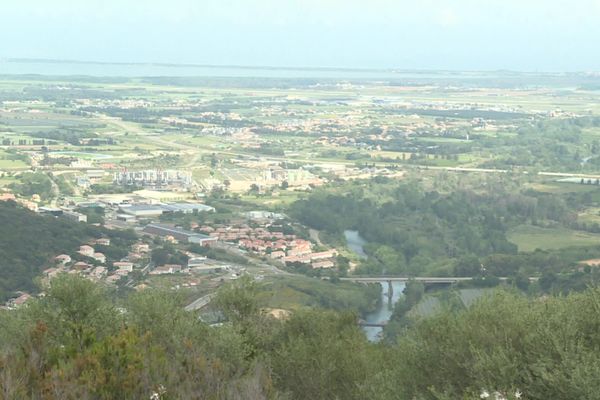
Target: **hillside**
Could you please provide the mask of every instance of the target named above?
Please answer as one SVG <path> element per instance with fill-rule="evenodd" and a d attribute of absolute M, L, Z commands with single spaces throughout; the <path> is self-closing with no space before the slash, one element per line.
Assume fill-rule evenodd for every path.
<path fill-rule="evenodd" d="M 239 280 L 221 289 L 213 303 L 228 322 L 210 327 L 191 312 L 183 311 L 181 295 L 172 291 L 146 290 L 115 299 L 104 287 L 73 275 L 64 275 L 54 280 L 45 297 L 32 301 L 29 306 L 10 311 L 0 311 L 0 368 L 5 379 L 0 379 L 0 392 L 8 399 L 42 398 L 47 399 L 258 399 L 321 400 L 404 399 L 437 400 L 486 398 L 484 392 L 497 399 L 597 399 L 600 388 L 596 374 L 600 367 L 598 327 L 600 323 L 598 308 L 599 289 L 588 289 L 581 293 L 534 299 L 504 290 L 490 292 L 465 309 L 447 310 L 420 319 L 402 331 L 395 342 L 369 343 L 356 323 L 356 314 L 315 309 L 294 310 L 287 318 L 276 319 L 261 311 L 254 285 L 250 280 Z"/>
<path fill-rule="evenodd" d="M 85 241 L 94 237 L 100 237 L 102 230 L 93 226 L 72 222 L 65 219 L 38 215 L 11 202 L 0 202 L 0 301 L 4 300 L 16 291 L 35 291 L 36 287 L 33 280 L 44 268 L 53 256 L 63 253 L 72 253 Z"/>

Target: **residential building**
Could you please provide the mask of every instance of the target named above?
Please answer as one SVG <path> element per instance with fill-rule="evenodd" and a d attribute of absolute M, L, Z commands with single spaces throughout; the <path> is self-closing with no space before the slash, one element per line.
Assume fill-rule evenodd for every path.
<path fill-rule="evenodd" d="M 117 262 L 114 262 L 113 265 L 115 267 L 119 270 L 130 272 L 132 272 L 134 264 L 132 262 L 128 262 L 121 261 Z"/>
<path fill-rule="evenodd" d="M 95 239 L 95 244 L 106 246 L 110 246 L 110 239 L 108 238 L 101 238 L 96 240 Z"/>
<path fill-rule="evenodd" d="M 105 263 L 106 261 L 106 256 L 102 253 L 97 252 L 93 254 L 92 258 L 93 258 L 101 263 Z"/>
<path fill-rule="evenodd" d="M 327 260 L 325 261 L 315 262 L 310 265 L 315 269 L 326 269 L 333 268 L 335 265 L 333 261 Z"/>
<path fill-rule="evenodd" d="M 72 260 L 70 256 L 65 254 L 60 254 L 62 255 L 59 255 L 54 258 L 55 262 L 56 262 L 63 265 L 70 263 Z"/>
<path fill-rule="evenodd" d="M 81 245 L 79 249 L 79 253 L 85 256 L 89 257 L 93 257 L 95 252 L 94 248 L 88 245 Z"/>

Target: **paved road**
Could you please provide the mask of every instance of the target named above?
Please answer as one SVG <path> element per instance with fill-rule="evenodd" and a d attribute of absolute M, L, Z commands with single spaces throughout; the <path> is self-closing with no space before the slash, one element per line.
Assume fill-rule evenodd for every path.
<path fill-rule="evenodd" d="M 309 234 L 310 238 L 316 242 L 319 246 L 322 246 L 323 244 L 320 239 L 319 233 L 321 233 L 317 230 L 312 228 L 309 229 Z"/>
<path fill-rule="evenodd" d="M 216 295 L 216 293 L 211 293 L 206 295 L 199 298 L 185 307 L 184 309 L 187 311 L 192 311 L 200 309 L 204 307 L 209 304 Z"/>
<path fill-rule="evenodd" d="M 53 197 L 50 203 L 51 208 L 52 207 L 57 207 L 57 203 L 58 199 L 60 196 L 60 190 L 58 186 L 54 180 L 54 177 L 50 176 L 50 174 L 47 174 L 51 184 L 51 188 Z"/>

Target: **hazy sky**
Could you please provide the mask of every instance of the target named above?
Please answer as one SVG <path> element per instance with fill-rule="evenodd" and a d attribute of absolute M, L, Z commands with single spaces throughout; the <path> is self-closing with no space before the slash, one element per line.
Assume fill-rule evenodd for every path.
<path fill-rule="evenodd" d="M 0 0 L 0 58 L 21 57 L 107 61 L 193 63 L 223 65 L 315 66 L 423 69 L 503 69 L 553 71 L 600 70 L 600 0 L 243 0 Z"/>

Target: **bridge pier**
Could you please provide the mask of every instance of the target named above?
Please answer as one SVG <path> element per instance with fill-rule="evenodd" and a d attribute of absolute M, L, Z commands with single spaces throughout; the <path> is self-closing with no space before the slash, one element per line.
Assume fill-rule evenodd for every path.
<path fill-rule="evenodd" d="M 393 305 L 393 288 L 392 281 L 390 280 L 387 281 L 388 287 L 388 307 L 392 307 Z"/>

